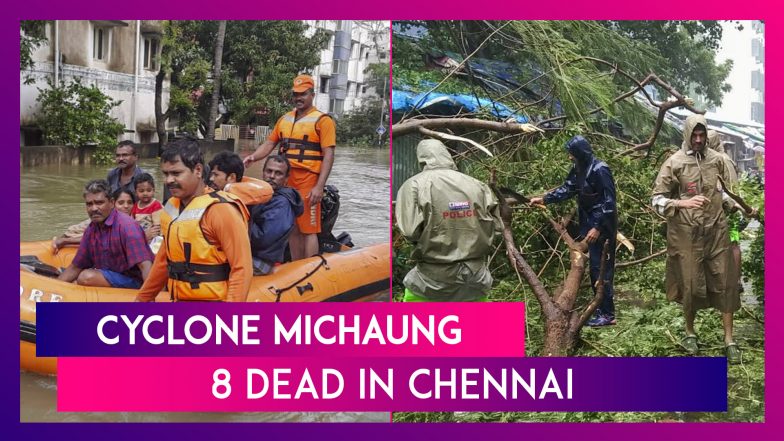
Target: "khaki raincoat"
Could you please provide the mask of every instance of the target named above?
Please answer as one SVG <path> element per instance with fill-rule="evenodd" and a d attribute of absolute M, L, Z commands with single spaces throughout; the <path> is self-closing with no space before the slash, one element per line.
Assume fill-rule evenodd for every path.
<path fill-rule="evenodd" d="M 398 227 L 405 238 L 416 245 L 411 258 L 418 263 L 406 276 L 403 283 L 410 291 L 433 301 L 471 301 L 482 297 L 491 286 L 493 280 L 486 263 L 487 256 L 493 251 L 492 245 L 494 234 L 502 230 L 497 199 L 487 185 L 458 171 L 447 149 L 440 140 L 422 140 L 417 147 L 417 158 L 423 171 L 404 182 L 398 192 L 395 212 Z"/>
<path fill-rule="evenodd" d="M 718 132 L 714 130 L 708 130 L 707 134 L 708 148 L 717 152 L 721 156 L 728 177 L 725 181 L 731 191 L 736 192 L 737 188 L 738 178 L 736 166 L 734 162 L 726 152 L 722 143 Z M 726 276 L 726 288 L 729 295 L 735 295 L 734 292 L 738 290 L 739 284 L 732 281 L 739 281 L 740 277 L 740 269 L 730 252 Z M 735 246 L 739 246 L 740 235 L 740 231 L 739 225 L 742 221 L 742 215 L 737 211 L 728 215 L 728 230 L 731 244 L 735 242 Z"/>
<path fill-rule="evenodd" d="M 686 119 L 683 135 L 683 144 L 680 150 L 665 161 L 656 179 L 653 191 L 653 206 L 667 218 L 667 236 L 666 289 L 668 299 L 680 302 L 687 311 L 712 307 L 723 312 L 735 312 L 740 306 L 737 289 L 727 290 L 726 276 L 730 257 L 730 247 L 726 216 L 723 209 L 723 196 L 718 179 L 719 175 L 727 182 L 730 178 L 722 156 L 705 146 L 701 151 L 691 150 L 691 135 L 697 125 L 702 125 L 707 131 L 707 123 L 703 115 L 692 115 Z M 710 200 L 701 207 L 692 209 L 675 208 L 675 201 L 689 199 L 696 195 L 703 195 Z"/>
<path fill-rule="evenodd" d="M 720 138 L 719 133 L 714 130 L 708 130 L 707 135 L 708 143 L 708 147 L 720 154 L 725 164 L 725 168 L 729 176 L 729 180 L 725 179 L 725 183 L 730 186 L 730 190 L 733 190 L 738 181 L 736 166 L 734 162 L 726 152 Z"/>

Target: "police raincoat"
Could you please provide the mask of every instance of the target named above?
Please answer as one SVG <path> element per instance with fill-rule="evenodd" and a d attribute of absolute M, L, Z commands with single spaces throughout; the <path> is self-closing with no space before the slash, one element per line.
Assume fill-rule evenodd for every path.
<path fill-rule="evenodd" d="M 726 276 L 729 258 L 729 239 L 726 216 L 723 209 L 723 196 L 718 179 L 719 175 L 727 182 L 730 178 L 723 159 L 717 152 L 705 147 L 701 151 L 691 150 L 691 134 L 699 124 L 707 131 L 707 123 L 703 115 L 692 115 L 685 120 L 682 148 L 665 161 L 655 181 L 653 192 L 653 207 L 667 218 L 667 255 L 665 284 L 668 299 L 680 302 L 686 311 L 712 307 L 724 312 L 734 312 L 740 308 L 740 300 L 736 289 L 727 290 Z M 709 199 L 702 207 L 690 209 L 675 207 L 675 201 L 689 199 L 696 195 L 704 196 Z"/>
<path fill-rule="evenodd" d="M 441 141 L 429 139 L 421 141 L 417 147 L 417 158 L 423 171 L 404 182 L 398 192 L 395 212 L 398 227 L 406 239 L 415 245 L 411 258 L 418 263 L 406 276 L 403 282 L 408 289 L 418 295 L 434 301 L 471 301 L 481 298 L 491 286 L 493 280 L 486 263 L 487 256 L 491 254 L 494 234 L 502 230 L 497 199 L 487 185 L 458 171 L 454 162 L 447 149 Z"/>

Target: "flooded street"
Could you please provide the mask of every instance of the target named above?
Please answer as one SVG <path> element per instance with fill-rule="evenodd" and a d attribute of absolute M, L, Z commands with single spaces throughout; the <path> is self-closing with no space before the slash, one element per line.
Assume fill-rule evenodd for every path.
<path fill-rule="evenodd" d="M 343 231 L 349 232 L 357 247 L 389 242 L 389 153 L 388 149 L 337 147 L 335 161 L 328 183 L 338 187 L 340 195 L 340 214 L 333 231 L 336 236 Z M 133 422 L 145 421 L 160 422 L 226 422 L 233 421 L 256 422 L 389 422 L 389 413 L 383 412 L 368 413 L 348 412 L 326 413 L 313 412 L 295 413 L 89 413 L 57 413 L 56 408 L 56 378 L 20 371 L 20 420 L 24 422 L 39 421 L 106 422 L 110 421 Z M 20 187 L 20 241 L 50 240 L 68 227 L 87 218 L 82 195 L 83 186 L 89 179 L 104 178 L 112 166 L 80 166 L 48 165 L 34 168 L 22 168 Z M 139 160 L 139 165 L 154 176 L 156 183 L 156 198 L 162 199 L 161 176 L 158 159 Z M 249 176 L 260 177 L 261 166 L 257 163 L 247 171 Z"/>
<path fill-rule="evenodd" d="M 342 231 L 348 231 L 358 247 L 389 241 L 389 153 L 388 149 L 337 147 L 335 161 L 328 183 L 338 187 L 340 195 L 340 215 L 334 228 L 336 237 Z M 89 166 L 48 165 L 31 168 L 21 168 L 20 197 L 20 241 L 48 240 L 62 233 L 66 228 L 87 218 L 82 195 L 83 186 L 89 179 L 104 178 L 112 166 Z M 139 161 L 139 165 L 152 174 L 156 181 L 156 198 L 162 199 L 161 176 L 158 159 L 144 159 Z M 250 167 L 247 172 L 249 176 L 261 178 L 261 162 Z"/>

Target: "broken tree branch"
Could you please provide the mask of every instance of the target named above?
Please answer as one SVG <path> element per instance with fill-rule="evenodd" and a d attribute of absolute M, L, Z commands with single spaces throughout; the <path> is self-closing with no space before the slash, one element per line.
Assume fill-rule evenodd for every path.
<path fill-rule="evenodd" d="M 743 198 L 736 194 L 731 191 L 724 181 L 721 176 L 717 176 L 722 186 L 724 192 L 734 201 L 745 211 L 747 217 L 751 217 L 759 221 L 761 225 L 764 225 L 764 220 L 760 218 L 758 211 L 753 208 L 744 201 Z"/>
<path fill-rule="evenodd" d="M 619 263 L 616 262 L 615 269 L 621 269 L 629 267 L 643 263 L 654 259 L 665 254 L 668 250 L 666 248 L 643 258 L 637 259 L 637 260 Z"/>
<path fill-rule="evenodd" d="M 603 60 L 591 57 L 582 57 L 566 62 L 589 61 L 611 67 L 615 73 L 620 74 L 634 83 L 634 87 L 614 98 L 612 102 L 614 104 L 626 99 L 639 92 L 643 93 L 650 104 L 659 109 L 653 131 L 645 142 L 635 144 L 614 137 L 607 136 L 631 147 L 617 154 L 619 156 L 626 156 L 645 150 L 649 153 L 662 128 L 666 114 L 670 110 L 677 107 L 683 107 L 697 114 L 704 114 L 705 110 L 699 110 L 693 107 L 691 100 L 684 96 L 673 87 L 659 78 L 656 74 L 650 74 L 643 80 L 639 81 L 613 64 Z M 543 127 L 553 122 L 567 120 L 566 114 L 539 121 L 535 124 L 523 124 L 508 122 L 488 121 L 470 118 L 409 119 L 393 125 L 391 132 L 393 136 L 400 136 L 416 132 L 424 133 L 420 128 L 431 129 L 476 129 L 515 134 L 544 133 Z M 668 92 L 675 99 L 657 103 L 644 90 L 645 86 L 652 83 L 656 84 Z M 600 112 L 605 108 L 600 106 L 588 111 L 589 116 Z M 428 136 L 438 137 L 437 133 Z"/>
<path fill-rule="evenodd" d="M 418 127 L 418 131 L 423 135 L 442 140 L 443 141 L 457 141 L 465 143 L 481 151 L 491 157 L 494 156 L 487 148 L 476 142 L 470 139 L 462 137 L 438 132 L 422 127 Z"/>
<path fill-rule="evenodd" d="M 659 109 L 653 132 L 645 142 L 638 144 L 618 154 L 618 156 L 626 156 L 642 150 L 649 149 L 653 146 L 663 125 L 664 119 L 668 111 L 673 108 L 682 106 L 684 103 L 677 101 L 668 101 L 657 106 Z"/>
<path fill-rule="evenodd" d="M 520 273 L 532 289 L 542 308 L 543 313 L 548 314 L 553 314 L 556 308 L 549 294 L 546 290 L 534 271 L 526 261 L 516 247 L 511 229 L 511 221 L 512 213 L 511 209 L 499 191 L 495 183 L 495 173 L 492 173 L 490 187 L 496 195 L 499 200 L 501 215 L 503 223 L 503 236 L 508 258 L 513 267 Z"/>
<path fill-rule="evenodd" d="M 526 134 L 538 133 L 542 130 L 530 124 L 522 124 L 514 122 L 505 122 L 489 121 L 472 118 L 441 118 L 437 119 L 410 119 L 393 125 L 391 132 L 393 136 L 401 136 L 416 132 L 422 127 L 432 129 L 456 129 L 460 128 L 489 130 L 503 133 Z"/>

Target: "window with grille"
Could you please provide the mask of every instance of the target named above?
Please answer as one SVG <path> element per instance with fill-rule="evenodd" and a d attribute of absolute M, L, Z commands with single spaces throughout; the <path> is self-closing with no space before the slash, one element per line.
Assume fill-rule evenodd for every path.
<path fill-rule="evenodd" d="M 150 70 L 157 71 L 159 67 L 158 61 L 159 57 L 158 55 L 159 43 L 158 39 L 154 38 L 144 38 L 143 61 L 143 65 L 145 69 Z"/>
<path fill-rule="evenodd" d="M 95 27 L 93 34 L 93 59 L 103 61 L 108 61 L 110 38 L 110 29 L 102 27 Z"/>
<path fill-rule="evenodd" d="M 764 63 L 764 44 L 760 38 L 756 38 L 751 41 L 752 45 L 752 55 L 758 63 Z"/>
<path fill-rule="evenodd" d="M 335 59 L 334 61 L 333 59 L 332 69 L 332 73 L 335 74 L 341 73 L 342 74 L 346 74 L 348 71 L 348 62 L 345 60 L 341 60 Z"/>
<path fill-rule="evenodd" d="M 764 124 L 764 103 L 754 102 L 751 105 L 751 119 L 756 122 Z"/>
<path fill-rule="evenodd" d="M 751 73 L 751 87 L 756 90 L 764 93 L 764 74 L 760 70 L 756 70 Z"/>
<path fill-rule="evenodd" d="M 331 99 L 330 101 L 329 112 L 332 113 L 337 114 L 341 114 L 343 113 L 344 105 L 344 100 L 340 99 Z"/>

